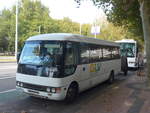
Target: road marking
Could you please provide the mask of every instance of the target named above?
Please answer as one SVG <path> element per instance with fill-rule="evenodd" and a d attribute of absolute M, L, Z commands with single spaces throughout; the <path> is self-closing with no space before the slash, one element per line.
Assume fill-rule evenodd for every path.
<path fill-rule="evenodd" d="M 11 90 L 1 91 L 0 94 L 1 94 L 14 91 L 17 89 L 9 89 Z"/>
<path fill-rule="evenodd" d="M 10 77 L 4 77 L 0 78 L 0 80 L 3 79 L 8 79 L 15 78 L 17 76 L 14 76 Z"/>

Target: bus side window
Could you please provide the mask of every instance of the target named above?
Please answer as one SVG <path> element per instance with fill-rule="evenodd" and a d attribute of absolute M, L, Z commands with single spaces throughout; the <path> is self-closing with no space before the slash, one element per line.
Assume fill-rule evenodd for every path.
<path fill-rule="evenodd" d="M 103 50 L 103 58 L 104 60 L 108 60 L 112 58 L 112 51 L 110 47 L 104 47 Z"/>
<path fill-rule="evenodd" d="M 113 48 L 112 51 L 112 57 L 113 59 L 120 58 L 119 48 Z"/>
<path fill-rule="evenodd" d="M 102 55 L 102 50 L 101 46 L 97 45 L 90 45 L 90 63 L 101 61 L 101 60 L 103 56 Z"/>
<path fill-rule="evenodd" d="M 67 41 L 66 46 L 65 58 L 64 75 L 67 76 L 73 74 L 75 72 L 77 61 L 77 55 L 75 49 L 76 51 L 75 44 L 74 43 L 68 42 Z"/>
<path fill-rule="evenodd" d="M 76 56 L 75 53 L 74 45 L 72 43 L 68 42 L 66 45 L 66 50 L 65 61 L 65 65 L 72 65 L 76 64 L 75 61 L 76 63 L 75 59 L 76 61 L 75 56 Z"/>
<path fill-rule="evenodd" d="M 89 49 L 88 44 L 84 43 L 80 43 L 80 48 L 79 52 L 80 50 L 79 56 L 80 54 L 80 62 L 79 60 L 80 64 L 85 64 L 89 63 L 89 54 L 90 50 Z"/>

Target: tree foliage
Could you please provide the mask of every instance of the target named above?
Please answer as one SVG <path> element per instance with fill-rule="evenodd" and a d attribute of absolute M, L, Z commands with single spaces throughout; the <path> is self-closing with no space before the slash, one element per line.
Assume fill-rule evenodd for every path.
<path fill-rule="evenodd" d="M 43 5 L 40 1 L 22 0 L 19 4 L 19 14 L 18 21 L 19 19 L 18 30 L 18 39 L 19 49 L 21 49 L 25 40 L 29 37 L 34 35 L 46 33 L 58 33 L 56 32 L 70 33 L 79 34 L 80 30 L 79 31 L 80 25 L 80 24 L 76 22 L 74 22 L 70 19 L 66 17 L 65 18 L 60 20 L 54 19 L 50 16 L 50 12 L 48 8 Z M 0 27 L 0 52 L 9 51 L 14 51 L 15 43 L 15 17 L 16 19 L 15 11 L 16 9 L 14 5 L 12 8 L 13 9 L 4 9 L 0 14 L 0 22 L 1 20 Z M 110 24 L 102 25 L 101 27 L 101 31 L 100 35 L 97 36 L 98 38 L 108 40 L 114 40 L 121 39 L 124 37 L 128 37 L 132 36 L 127 30 L 122 27 L 117 27 L 112 24 L 108 23 Z M 87 24 L 82 24 L 82 35 L 85 35 L 90 37 L 94 37 L 94 35 L 91 35 L 90 30 L 91 32 L 91 26 L 93 25 Z"/>
<path fill-rule="evenodd" d="M 59 32 L 70 33 L 75 33 L 79 34 L 79 30 L 80 24 L 75 22 L 72 22 L 69 18 L 65 18 L 61 20 L 58 20 L 51 18 L 49 9 L 42 4 L 41 3 L 40 1 L 22 0 L 19 4 L 19 12 L 18 21 L 19 19 L 18 28 L 18 40 L 19 48 L 20 50 L 23 45 L 24 41 L 29 37 L 33 35 L 41 34 L 46 33 L 55 33 Z M 5 9 L 1 11 L 0 16 L 0 22 L 1 20 L 0 27 L 0 52 L 9 51 L 14 51 L 15 41 L 15 20 L 16 16 L 15 13 L 16 9 L 14 5 L 12 9 Z M 83 33 L 86 32 L 87 29 L 83 29 Z"/>
<path fill-rule="evenodd" d="M 130 32 L 139 37 L 141 37 L 143 38 L 145 42 L 144 44 L 146 52 L 147 62 L 147 72 L 146 72 L 148 79 L 148 87 L 150 88 L 150 52 L 149 53 L 150 47 L 150 0 L 94 0 L 92 1 L 96 4 L 94 5 L 100 4 L 102 5 L 105 11 L 105 12 L 108 16 L 108 20 L 113 22 L 114 24 L 121 25 L 125 26 Z M 112 7 L 109 7 L 110 6 Z"/>
<path fill-rule="evenodd" d="M 132 38 L 138 41 L 140 45 L 142 48 L 144 39 L 143 36 L 142 20 L 141 19 L 140 12 L 139 7 L 140 9 L 140 5 L 138 1 L 139 0 L 92 0 L 94 4 L 97 8 L 102 8 L 107 16 L 107 20 L 111 23 L 112 23 L 116 26 L 121 26 L 119 27 L 115 27 L 112 29 L 111 29 L 112 25 L 109 25 L 111 30 L 109 32 L 100 35 L 106 39 L 105 37 L 108 37 L 109 40 L 111 37 L 113 41 L 114 40 L 119 36 L 118 31 L 122 29 L 121 33 L 122 33 L 122 36 L 119 37 L 126 38 Z M 80 6 L 82 0 L 75 0 Z M 113 29 L 121 28 L 116 31 Z M 113 37 L 112 37 L 112 33 L 115 36 Z M 101 32 L 106 32 L 105 30 Z M 118 34 L 116 38 L 116 36 L 115 34 Z"/>
<path fill-rule="evenodd" d="M 140 9 L 139 11 L 140 5 L 138 2 L 138 0 L 93 0 L 93 1 L 95 5 L 100 5 L 101 8 L 103 8 L 106 14 L 109 21 L 116 25 L 121 26 L 122 26 L 128 29 L 128 31 L 132 33 L 135 37 L 139 36 L 138 37 L 143 40 L 143 34 L 142 23 L 140 15 Z"/>
<path fill-rule="evenodd" d="M 128 30 L 137 36 L 139 36 L 143 37 L 142 21 L 141 20 L 140 13 L 140 9 L 139 11 L 140 6 L 138 2 L 138 0 L 129 0 L 131 1 L 127 0 L 115 0 L 112 2 L 112 6 L 111 11 L 108 11 L 108 14 L 106 13 L 108 16 L 108 20 L 113 22 L 114 23 L 118 25 L 124 26 L 128 28 Z M 104 10 L 107 11 L 107 10 L 108 9 Z"/>

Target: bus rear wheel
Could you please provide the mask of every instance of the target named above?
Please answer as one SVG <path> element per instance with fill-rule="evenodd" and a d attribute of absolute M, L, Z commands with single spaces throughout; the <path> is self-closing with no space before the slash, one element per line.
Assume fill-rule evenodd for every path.
<path fill-rule="evenodd" d="M 124 73 L 125 76 L 127 76 L 128 72 L 128 70 L 125 70 Z"/>
<path fill-rule="evenodd" d="M 68 89 L 67 92 L 65 100 L 67 103 L 73 102 L 77 97 L 78 93 L 78 86 L 75 84 L 71 84 Z"/>
<path fill-rule="evenodd" d="M 110 74 L 108 81 L 109 84 L 112 84 L 113 83 L 115 78 L 114 77 L 114 73 L 113 70 Z"/>

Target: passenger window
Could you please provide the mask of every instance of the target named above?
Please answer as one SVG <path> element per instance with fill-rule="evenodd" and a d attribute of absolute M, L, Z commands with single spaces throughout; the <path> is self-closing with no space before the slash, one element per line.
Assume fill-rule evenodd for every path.
<path fill-rule="evenodd" d="M 75 55 L 76 57 L 75 53 L 75 49 L 73 44 L 69 42 L 66 44 L 66 50 L 65 61 L 65 65 L 71 65 L 76 64 L 76 60 Z"/>
<path fill-rule="evenodd" d="M 70 42 L 68 42 L 66 43 L 66 47 L 65 62 L 65 66 L 63 67 L 65 67 L 64 71 L 64 75 L 67 76 L 73 74 L 75 72 L 77 61 L 77 54 L 75 46 L 76 46 L 76 45 Z"/>
<path fill-rule="evenodd" d="M 87 44 L 80 44 L 80 64 L 84 64 L 89 63 L 89 49 Z"/>
<path fill-rule="evenodd" d="M 102 50 L 101 46 L 97 45 L 90 45 L 90 62 L 95 62 L 99 61 L 103 58 L 102 55 Z"/>
<path fill-rule="evenodd" d="M 120 57 L 119 53 L 120 55 L 119 50 L 119 48 L 113 48 L 112 51 L 112 58 L 119 58 Z"/>
<path fill-rule="evenodd" d="M 106 47 L 108 48 L 103 48 L 103 59 L 111 59 L 112 57 L 112 52 L 111 48 L 110 48 Z"/>

